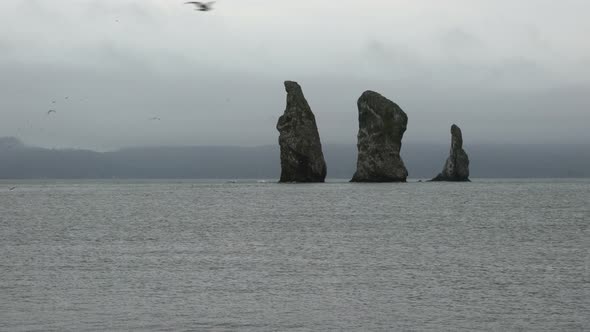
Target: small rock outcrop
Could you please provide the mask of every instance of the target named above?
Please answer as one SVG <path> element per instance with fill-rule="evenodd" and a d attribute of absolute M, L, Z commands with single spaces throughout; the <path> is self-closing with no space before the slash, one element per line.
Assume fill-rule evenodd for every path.
<path fill-rule="evenodd" d="M 470 181 L 469 178 L 469 159 L 467 154 L 463 149 L 463 142 L 461 129 L 453 123 L 451 130 L 452 140 L 451 144 L 450 155 L 445 164 L 442 172 L 431 181 L 443 181 L 466 182 Z"/>
<path fill-rule="evenodd" d="M 350 182 L 406 182 L 408 173 L 400 154 L 403 136 L 407 128 L 408 117 L 398 105 L 376 92 L 366 90 L 357 101 L 359 116 L 358 149 L 357 170 Z"/>
<path fill-rule="evenodd" d="M 287 94 L 287 104 L 285 112 L 279 119 L 277 125 L 277 129 L 280 134 L 279 138 L 281 165 L 281 175 L 280 182 L 324 182 L 327 172 L 326 165 L 323 154 L 319 135 L 314 115 L 304 96 L 301 87 L 297 82 L 287 81 L 284 83 Z"/>

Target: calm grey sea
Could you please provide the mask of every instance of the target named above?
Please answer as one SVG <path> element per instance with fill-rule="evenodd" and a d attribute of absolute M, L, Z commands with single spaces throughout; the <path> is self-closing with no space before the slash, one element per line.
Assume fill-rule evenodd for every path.
<path fill-rule="evenodd" d="M 326 331 L 330 330 L 369 331 L 473 331 L 477 330 L 576 331 L 590 330 L 590 180 L 477 180 L 472 183 L 351 184 L 338 182 L 313 185 L 282 185 L 271 183 L 240 183 L 175 181 L 45 182 L 0 182 L 0 331 L 194 331 L 205 330 L 228 331 Z"/>

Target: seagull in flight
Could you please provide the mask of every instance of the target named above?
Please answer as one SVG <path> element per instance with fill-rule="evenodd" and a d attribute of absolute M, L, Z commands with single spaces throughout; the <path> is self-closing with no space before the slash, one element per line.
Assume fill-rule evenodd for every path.
<path fill-rule="evenodd" d="M 54 109 L 47 111 L 47 115 L 50 115 L 52 113 L 56 113 L 56 110 L 52 110 Z"/>
<path fill-rule="evenodd" d="M 196 6 L 195 10 L 200 11 L 208 11 L 212 10 L 212 6 L 215 2 L 216 1 L 206 2 L 191 1 L 189 2 L 185 2 L 185 4 L 192 4 Z"/>

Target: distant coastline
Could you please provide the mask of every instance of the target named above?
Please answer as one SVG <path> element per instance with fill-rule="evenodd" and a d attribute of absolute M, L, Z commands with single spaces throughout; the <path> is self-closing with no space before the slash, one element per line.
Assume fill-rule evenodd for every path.
<path fill-rule="evenodd" d="M 0 179 L 108 179 L 112 178 L 135 179 L 278 179 L 280 175 L 279 146 L 274 145 L 251 147 L 226 146 L 154 147 L 128 148 L 110 152 L 100 152 L 70 149 L 58 150 L 27 146 L 14 138 L 0 138 Z M 590 145 L 546 145 L 468 144 L 473 178 L 581 178 L 590 177 Z M 408 142 L 402 148 L 402 156 L 410 171 L 409 179 L 426 179 L 439 172 L 448 153 L 448 143 L 433 144 Z M 346 179 L 354 172 L 357 152 L 355 144 L 323 144 L 326 161 L 329 165 L 327 179 Z"/>

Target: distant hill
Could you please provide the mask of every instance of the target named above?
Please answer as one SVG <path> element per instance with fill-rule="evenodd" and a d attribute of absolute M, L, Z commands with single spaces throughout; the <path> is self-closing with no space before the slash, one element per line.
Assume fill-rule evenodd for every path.
<path fill-rule="evenodd" d="M 280 166 L 278 146 L 241 147 L 222 146 L 158 147 L 129 148 L 104 153 L 87 150 L 56 150 L 25 146 L 15 137 L 0 138 L 0 179 L 50 178 L 68 179 L 133 178 L 258 179 L 278 179 L 280 171 Z M 488 145 L 465 145 L 471 160 L 471 173 L 473 178 L 545 178 L 590 177 L 590 145 Z M 449 146 L 444 144 L 410 144 L 403 145 L 402 154 L 411 178 L 432 178 L 441 170 L 448 153 Z M 349 179 L 355 171 L 356 147 L 352 145 L 327 145 L 323 146 L 328 168 L 328 178 Z"/>
<path fill-rule="evenodd" d="M 4 149 L 6 149 L 25 148 L 25 146 L 18 138 L 12 137 L 0 137 L 0 152 Z"/>

